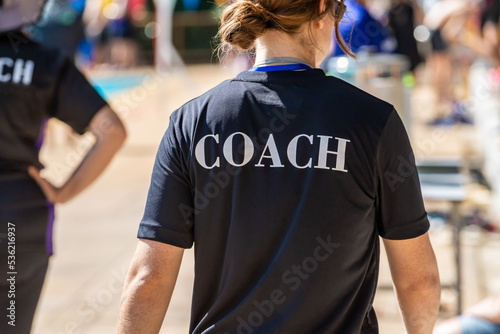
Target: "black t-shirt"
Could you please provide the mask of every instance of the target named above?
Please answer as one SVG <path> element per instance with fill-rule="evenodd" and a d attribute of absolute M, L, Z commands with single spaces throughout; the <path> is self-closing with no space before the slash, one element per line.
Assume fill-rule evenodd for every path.
<path fill-rule="evenodd" d="M 46 48 L 30 40 L 18 32 L 0 34 L 0 171 L 4 173 L 8 172 L 25 171 L 29 165 L 39 166 L 37 141 L 40 135 L 42 122 L 47 118 L 55 117 L 68 124 L 78 133 L 83 133 L 88 126 L 92 118 L 106 103 L 78 70 L 70 59 L 64 56 L 60 51 Z"/>
<path fill-rule="evenodd" d="M 481 28 L 484 28 L 485 24 L 489 22 L 498 25 L 498 24 L 500 20 L 500 1 L 498 0 L 495 0 L 491 1 L 486 1 L 486 10 L 482 13 L 481 24 Z"/>
<path fill-rule="evenodd" d="M 336 78 L 325 76 L 323 71 L 245 72 L 191 101 L 172 114 L 169 127 L 159 147 L 144 216 L 137 236 L 185 248 L 195 245 L 195 279 L 190 333 L 377 333 L 377 322 L 372 306 L 377 283 L 379 259 L 379 236 L 390 239 L 409 239 L 425 234 L 429 226 L 423 204 L 413 155 L 404 127 L 392 106 Z"/>
<path fill-rule="evenodd" d="M 422 60 L 422 59 L 418 50 L 416 39 L 414 37 L 414 12 L 412 3 L 408 1 L 409 2 L 395 2 L 391 7 L 391 9 L 388 14 L 389 25 L 396 40 L 398 45 L 396 51 L 396 53 L 402 54 L 407 56 L 410 62 L 410 70 L 414 70 Z"/>

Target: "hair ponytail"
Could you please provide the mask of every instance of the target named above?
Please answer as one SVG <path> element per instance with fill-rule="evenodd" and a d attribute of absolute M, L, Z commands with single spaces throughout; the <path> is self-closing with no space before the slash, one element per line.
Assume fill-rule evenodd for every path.
<path fill-rule="evenodd" d="M 255 40 L 263 34 L 269 29 L 273 29 L 290 34 L 294 34 L 298 32 L 303 24 L 310 22 L 318 18 L 318 14 L 320 0 L 234 0 L 223 12 L 221 18 L 221 23 L 218 34 L 221 41 L 221 45 L 218 50 L 222 50 L 227 45 L 234 47 L 240 51 L 245 51 L 251 49 L 254 45 Z M 325 13 L 331 13 L 335 21 L 335 35 L 339 45 L 346 54 L 354 58 L 355 56 L 342 38 L 339 29 L 339 25 L 346 10 L 344 0 L 326 0 L 326 6 Z"/>
<path fill-rule="evenodd" d="M 343 18 L 347 8 L 344 2 L 346 0 L 336 0 L 337 3 L 334 12 L 334 27 L 335 37 L 339 46 L 344 52 L 344 53 L 353 58 L 356 59 L 357 57 L 352 51 L 349 46 L 347 46 L 345 41 L 340 32 L 339 26 Z"/>
<path fill-rule="evenodd" d="M 240 50 L 248 50 L 252 47 L 256 39 L 260 37 L 266 30 L 269 19 L 269 15 L 261 5 L 247 0 L 235 2 L 227 7 L 224 11 L 221 18 L 221 25 L 219 31 L 219 35 L 222 42 L 233 46 Z"/>

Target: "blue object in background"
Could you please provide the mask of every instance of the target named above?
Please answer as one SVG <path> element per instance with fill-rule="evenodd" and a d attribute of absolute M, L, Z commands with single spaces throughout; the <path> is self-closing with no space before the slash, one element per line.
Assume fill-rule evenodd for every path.
<path fill-rule="evenodd" d="M 381 52 L 391 53 L 396 49 L 395 41 L 386 28 L 385 28 L 370 14 L 366 8 L 354 0 L 346 0 L 345 3 L 347 10 L 339 26 L 340 32 L 344 40 L 355 54 L 364 46 L 369 46 L 371 51 L 376 53 Z M 346 56 L 338 44 L 335 37 L 333 37 L 334 49 L 332 57 Z"/>
<path fill-rule="evenodd" d="M 71 3 L 71 7 L 77 12 L 81 14 L 83 14 L 85 8 L 86 0 L 72 0 Z"/>
<path fill-rule="evenodd" d="M 200 0 L 182 0 L 184 9 L 187 11 L 195 11 L 199 9 L 200 4 Z"/>
<path fill-rule="evenodd" d="M 78 55 L 83 64 L 92 64 L 94 60 L 93 48 L 94 48 L 91 42 L 85 39 L 79 43 L 78 48 Z"/>
<path fill-rule="evenodd" d="M 494 324 L 484 319 L 473 316 L 461 315 L 459 318 L 462 334 L 496 334 L 500 333 L 500 324 Z"/>
<path fill-rule="evenodd" d="M 93 86 L 99 93 L 103 98 L 108 99 L 115 94 L 131 89 L 142 84 L 146 75 L 145 73 L 134 73 L 132 74 L 115 74 L 111 76 L 107 77 L 91 77 L 90 80 Z"/>

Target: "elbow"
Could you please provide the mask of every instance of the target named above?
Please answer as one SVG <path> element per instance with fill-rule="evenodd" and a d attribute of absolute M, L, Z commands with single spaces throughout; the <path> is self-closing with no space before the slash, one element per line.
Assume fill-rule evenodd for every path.
<path fill-rule="evenodd" d="M 98 135 L 98 140 L 105 142 L 112 146 L 117 150 L 121 148 L 125 142 L 127 137 L 127 132 L 123 124 L 120 119 L 116 118 L 108 123 L 103 131 L 101 136 Z"/>
<path fill-rule="evenodd" d="M 436 271 L 436 273 L 431 275 L 423 282 L 422 282 L 418 288 L 424 291 L 427 291 L 427 294 L 432 297 L 432 299 L 438 303 L 439 303 L 441 294 L 441 285 L 439 275 Z"/>
<path fill-rule="evenodd" d="M 143 295 L 152 295 L 156 294 L 163 289 L 163 279 L 161 276 L 157 275 L 150 271 L 143 268 L 143 269 L 136 272 L 132 274 L 130 278 L 129 287 L 136 291 L 140 291 Z"/>
<path fill-rule="evenodd" d="M 120 147 L 125 143 L 127 136 L 127 132 L 122 122 L 120 120 L 119 124 L 116 124 L 113 130 L 113 135 L 114 139 Z"/>
<path fill-rule="evenodd" d="M 116 152 L 124 143 L 127 137 L 127 133 L 124 125 L 117 114 L 108 106 L 101 109 L 93 118 L 90 124 L 90 130 L 96 138 L 98 144 L 103 144 Z"/>
<path fill-rule="evenodd" d="M 123 123 L 117 115 L 110 123 L 109 130 L 109 136 L 121 147 L 124 143 L 127 137 L 127 132 Z"/>
<path fill-rule="evenodd" d="M 398 289 L 409 291 L 440 291 L 440 280 L 438 272 L 429 273 L 426 275 L 421 277 L 415 278 L 407 282 L 402 284 Z"/>
<path fill-rule="evenodd" d="M 416 299 L 426 302 L 429 307 L 435 306 L 436 310 L 439 306 L 441 295 L 441 286 L 439 274 L 436 269 L 436 271 L 410 281 L 403 284 L 395 285 L 398 295 L 403 294 L 408 296 L 412 295 Z"/>

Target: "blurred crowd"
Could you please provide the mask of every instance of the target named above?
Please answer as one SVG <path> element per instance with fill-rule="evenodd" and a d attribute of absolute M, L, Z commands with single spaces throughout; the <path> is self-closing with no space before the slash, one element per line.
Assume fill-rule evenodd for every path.
<path fill-rule="evenodd" d="M 491 62 L 492 70 L 487 76 L 493 88 L 500 86 L 500 71 L 495 69 L 500 66 L 498 42 L 499 3 L 495 0 L 346 0 L 347 13 L 340 27 L 344 38 L 349 41 L 351 49 L 359 55 L 367 53 L 398 53 L 408 57 L 409 69 L 413 71 L 426 60 L 432 71 L 440 106 L 446 110 L 455 99 L 449 85 L 452 69 L 455 63 L 461 66 L 469 66 L 477 56 L 486 57 Z M 42 18 L 33 31 L 34 39 L 46 44 L 62 48 L 67 54 L 76 56 L 80 66 L 90 66 L 106 64 L 115 67 L 129 67 L 154 63 L 153 48 L 154 40 L 161 35 L 157 28 L 157 20 L 169 20 L 173 18 L 155 17 L 155 3 L 162 0 L 49 0 Z M 216 11 L 224 1 L 192 0 L 176 0 L 174 16 L 180 11 Z M 469 121 L 461 113 L 460 106 L 455 106 L 456 119 L 443 119 L 436 122 Z M 332 58 L 344 55 L 340 48 L 334 44 Z M 241 70 L 252 62 L 238 61 L 236 69 Z M 236 57 L 228 56 L 228 62 Z"/>
<path fill-rule="evenodd" d="M 125 68 L 152 63 L 152 41 L 155 36 L 154 9 L 152 0 L 48 0 L 41 19 L 33 29 L 32 34 L 34 39 L 46 45 L 62 49 L 66 54 L 75 57 L 80 67 L 86 67 L 106 65 L 116 68 Z"/>
<path fill-rule="evenodd" d="M 500 66 L 498 26 L 500 13 L 498 0 L 346 0 L 347 11 L 340 28 L 342 35 L 359 59 L 376 54 L 396 54 L 405 55 L 407 62 L 406 69 L 410 71 L 412 83 L 424 64 L 435 93 L 436 116 L 429 124 L 438 125 L 468 124 L 472 123 L 470 112 L 463 101 L 467 98 L 468 81 L 467 74 L 471 65 L 479 58 L 488 62 L 489 69 L 487 75 L 488 89 L 497 90 L 500 86 Z M 252 63 L 252 55 L 241 55 L 229 54 L 224 60 L 238 72 L 249 68 Z M 331 58 L 346 56 L 332 35 L 333 43 Z M 327 58 L 322 67 L 328 72 L 334 73 Z M 454 81 L 458 81 L 459 90 L 454 89 Z"/>
<path fill-rule="evenodd" d="M 489 76 L 491 89 L 497 85 L 495 68 L 499 66 L 498 29 L 499 14 L 498 10 L 499 2 L 487 0 L 394 0 L 390 1 L 364 0 L 347 0 L 348 7 L 353 9 L 347 13 L 348 19 L 341 24 L 344 38 L 351 41 L 351 48 L 362 57 L 366 53 L 395 53 L 405 55 L 409 63 L 409 69 L 415 74 L 420 64 L 427 63 L 428 72 L 432 73 L 431 79 L 436 95 L 437 118 L 431 123 L 435 125 L 446 125 L 458 123 L 471 123 L 470 115 L 462 102 L 467 93 L 462 96 L 457 96 L 452 84 L 456 72 L 465 73 L 470 65 L 479 57 L 487 58 L 493 70 Z M 342 56 L 342 51 L 334 47 L 333 56 Z M 467 86 L 466 79 L 463 75 L 463 87 Z"/>
<path fill-rule="evenodd" d="M 489 88 L 494 89 L 498 86 L 499 46 L 498 40 L 499 1 L 493 0 L 346 0 L 348 10 L 341 28 L 345 39 L 350 40 L 352 50 L 362 57 L 366 54 L 381 53 L 392 53 L 401 54 L 407 57 L 408 68 L 414 75 L 418 75 L 419 65 L 426 64 L 427 72 L 432 74 L 430 78 L 436 97 L 436 117 L 430 124 L 437 125 L 449 125 L 459 123 L 471 124 L 472 120 L 463 100 L 467 98 L 467 70 L 478 57 L 488 59 L 491 69 L 488 74 Z M 459 86 L 463 88 L 458 95 L 453 84 L 458 76 Z M 342 56 L 343 52 L 335 46 L 331 56 Z"/>

